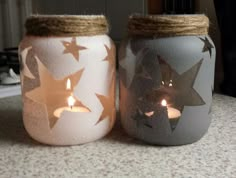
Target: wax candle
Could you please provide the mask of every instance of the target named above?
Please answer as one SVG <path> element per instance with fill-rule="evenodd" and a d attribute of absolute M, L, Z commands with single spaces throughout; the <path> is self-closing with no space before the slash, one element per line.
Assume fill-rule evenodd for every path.
<path fill-rule="evenodd" d="M 54 111 L 54 116 L 60 118 L 61 115 L 63 111 L 76 112 L 89 112 L 89 110 L 87 108 L 83 107 L 74 106 L 75 102 L 76 102 L 75 98 L 71 95 L 72 96 L 69 96 L 67 100 L 68 102 L 68 107 L 63 107 L 59 108 Z"/>
<path fill-rule="evenodd" d="M 90 111 L 86 108 L 84 107 L 80 107 L 74 106 L 72 107 L 63 107 L 59 108 L 54 111 L 54 116 L 60 118 L 61 115 L 63 111 L 64 111 L 75 112 L 73 113 L 78 112 L 88 112 Z"/>
<path fill-rule="evenodd" d="M 161 103 L 162 106 L 167 107 L 168 117 L 170 119 L 177 119 L 181 116 L 181 112 L 177 109 L 167 106 L 167 102 L 164 98 Z"/>

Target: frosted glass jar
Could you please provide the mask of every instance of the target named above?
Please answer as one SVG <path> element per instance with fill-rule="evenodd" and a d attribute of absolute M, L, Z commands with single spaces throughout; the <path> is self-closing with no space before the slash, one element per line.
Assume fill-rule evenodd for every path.
<path fill-rule="evenodd" d="M 207 34 L 208 30 L 209 22 L 207 17 L 203 15 L 172 15 L 150 16 L 141 16 L 137 15 L 130 17 L 128 26 L 129 38 L 125 40 L 120 50 L 119 59 L 120 89 L 120 108 L 122 125 L 128 134 L 151 144 L 166 145 L 179 145 L 191 143 L 197 141 L 207 132 L 211 119 L 210 115 L 214 82 L 215 48 L 213 42 Z M 173 32 L 172 28 L 176 28 Z"/>
<path fill-rule="evenodd" d="M 19 53 L 21 65 L 21 74 L 23 106 L 23 119 L 25 128 L 31 137 L 40 142 L 53 145 L 70 145 L 81 144 L 99 139 L 106 135 L 112 129 L 115 119 L 115 48 L 114 44 L 107 34 L 109 30 L 105 16 L 55 16 L 33 16 L 26 20 L 26 28 L 27 32 L 19 47 Z"/>

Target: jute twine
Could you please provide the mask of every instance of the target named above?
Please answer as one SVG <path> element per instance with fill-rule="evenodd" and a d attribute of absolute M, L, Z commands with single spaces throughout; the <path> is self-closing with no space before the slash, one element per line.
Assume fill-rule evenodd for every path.
<path fill-rule="evenodd" d="M 108 25 L 108 23 L 106 17 L 102 15 L 33 15 L 35 16 L 30 16 L 26 21 L 25 25 L 26 29 L 26 35 L 41 36 L 87 36 L 98 35 L 107 34 L 109 30 Z"/>
<path fill-rule="evenodd" d="M 182 36 L 200 35 L 204 35 L 208 34 L 209 22 L 209 18 L 204 15 L 145 15 L 133 15 L 129 17 L 128 28 L 128 33 L 130 36 L 151 37 L 161 37 Z"/>

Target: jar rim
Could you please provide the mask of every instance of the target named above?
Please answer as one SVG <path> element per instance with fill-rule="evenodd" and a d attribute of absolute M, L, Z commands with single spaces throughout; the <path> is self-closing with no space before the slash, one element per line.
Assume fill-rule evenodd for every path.
<path fill-rule="evenodd" d="M 26 31 L 26 35 L 29 36 L 89 36 L 107 34 L 109 31 L 109 26 L 106 17 L 103 15 L 33 15 L 29 17 L 28 17 L 25 24 Z"/>
<path fill-rule="evenodd" d="M 128 28 L 128 33 L 130 36 L 153 37 L 164 37 L 179 36 L 202 35 L 206 35 L 208 34 L 209 24 L 209 20 L 207 16 L 203 14 L 181 14 L 173 15 L 175 14 L 151 15 L 134 14 L 130 16 L 129 15 Z"/>

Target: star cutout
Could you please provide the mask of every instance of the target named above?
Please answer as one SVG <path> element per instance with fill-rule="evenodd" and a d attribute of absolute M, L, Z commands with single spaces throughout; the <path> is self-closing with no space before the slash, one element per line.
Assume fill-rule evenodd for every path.
<path fill-rule="evenodd" d="M 160 71 L 160 67 L 158 63 L 157 62 L 156 63 L 157 59 L 156 53 L 151 50 L 147 49 L 142 49 L 144 50 L 140 51 L 137 57 L 137 62 L 135 68 L 135 74 L 133 78 L 133 80 L 129 89 L 131 91 L 129 92 L 135 93 L 135 94 L 138 98 L 141 97 L 147 92 L 151 90 L 157 86 L 161 83 L 159 72 Z"/>
<path fill-rule="evenodd" d="M 81 46 L 80 46 L 76 44 L 76 39 L 74 36 L 71 41 L 72 42 L 62 41 L 62 43 L 65 48 L 63 52 L 63 54 L 65 54 L 70 53 L 78 62 L 79 60 L 79 52 L 80 50 L 84 50 L 88 48 Z"/>
<path fill-rule="evenodd" d="M 167 135 L 171 134 L 171 129 L 169 121 L 167 112 L 167 108 L 163 107 L 158 103 L 154 102 L 152 102 L 146 98 L 139 98 L 137 104 L 137 109 L 136 113 L 133 118 L 135 120 L 136 120 L 137 127 L 142 127 L 143 124 L 144 126 L 159 132 L 159 134 L 163 135 L 161 134 Z"/>
<path fill-rule="evenodd" d="M 76 73 L 72 74 L 65 78 L 61 80 L 58 80 L 54 79 L 47 69 L 45 67 L 38 58 L 36 58 L 38 65 L 39 74 L 40 78 L 40 86 L 26 93 L 26 97 L 34 101 L 44 105 L 48 115 L 49 125 L 50 128 L 52 129 L 56 123 L 59 118 L 55 117 L 53 113 L 57 109 L 61 107 L 66 107 L 68 106 L 67 102 L 67 98 L 73 93 L 73 87 L 75 87 L 79 82 L 82 75 L 84 69 L 82 69 Z M 71 90 L 66 90 L 66 87 L 67 79 L 70 79 L 72 88 Z M 80 106 L 85 107 L 77 98 L 75 105 L 76 106 Z M 90 111 L 87 107 L 86 108 Z"/>
<path fill-rule="evenodd" d="M 106 45 L 104 45 L 106 49 L 107 55 L 104 60 L 104 61 L 108 61 L 111 69 L 113 69 L 115 66 L 116 58 L 115 57 L 116 51 L 115 46 L 111 41 L 111 48 L 110 48 Z"/>
<path fill-rule="evenodd" d="M 152 79 L 152 78 L 145 68 L 143 67 L 145 66 L 141 65 L 137 67 L 136 70 L 136 74 L 139 78 L 140 77 L 147 79 Z"/>
<path fill-rule="evenodd" d="M 96 94 L 97 97 L 100 101 L 103 107 L 103 110 L 101 115 L 99 119 L 96 123 L 95 125 L 99 124 L 102 121 L 107 118 L 108 116 L 111 121 L 111 124 L 114 116 L 115 108 L 115 75 L 113 75 L 111 79 L 110 85 L 111 85 L 109 89 L 109 93 L 108 96 L 100 95 L 101 94 Z"/>
<path fill-rule="evenodd" d="M 27 66 L 31 72 L 33 74 L 34 78 L 30 78 L 26 76 L 21 72 L 21 78 L 22 94 L 24 96 L 26 96 L 26 93 L 29 91 L 33 90 L 35 88 L 40 86 L 40 79 L 38 70 L 38 66 L 37 59 L 39 60 L 37 56 L 33 54 L 33 51 L 30 51 L 31 55 L 26 57 L 30 58 L 27 60 L 28 64 Z M 26 82 L 26 86 L 25 84 Z"/>
<path fill-rule="evenodd" d="M 130 45 L 129 43 L 127 47 L 127 48 L 123 49 L 125 50 L 120 50 L 120 52 L 119 56 L 122 56 L 121 60 L 119 62 L 120 77 L 122 81 L 123 82 L 125 87 L 129 88 L 133 80 L 133 78 L 135 74 L 136 58 L 129 47 Z"/>
<path fill-rule="evenodd" d="M 204 46 L 202 50 L 202 52 L 207 52 L 208 50 L 211 58 L 212 54 L 212 50 L 214 47 L 209 41 L 207 37 L 206 36 L 204 40 L 204 38 L 200 38 L 200 40 L 204 42 Z"/>
<path fill-rule="evenodd" d="M 25 37 L 27 38 L 23 38 L 25 39 L 21 41 L 18 48 L 19 48 L 20 51 L 26 50 L 25 49 L 30 47 L 33 46 L 32 43 L 32 38 L 30 37 Z"/>
<path fill-rule="evenodd" d="M 193 87 L 200 68 L 202 63 L 203 59 L 202 59 L 196 64 L 188 70 L 181 74 L 179 74 L 165 61 L 161 58 L 159 56 L 159 63 L 162 69 L 169 70 L 167 71 L 162 71 L 161 69 L 161 75 L 162 79 L 166 79 L 171 76 L 171 78 L 167 79 L 172 81 L 172 85 L 171 87 L 163 85 L 156 89 L 154 89 L 149 93 L 146 94 L 146 97 L 149 101 L 159 103 L 164 99 L 168 100 L 168 105 L 177 109 L 182 113 L 184 108 L 184 106 L 198 106 L 206 104 L 198 93 Z M 169 119 L 172 130 L 172 131 L 176 128 L 172 126 L 172 124 L 170 120 Z M 177 123 L 176 121 L 175 125 L 175 127 Z"/>
<path fill-rule="evenodd" d="M 31 79 L 35 79 L 35 76 L 32 74 L 27 65 L 26 62 L 27 58 L 29 60 L 31 60 L 33 54 L 32 53 L 32 48 L 31 46 L 26 48 L 21 52 L 20 59 L 20 67 L 24 76 L 26 76 Z"/>
<path fill-rule="evenodd" d="M 198 93 L 193 87 L 196 79 L 203 60 L 202 58 L 197 64 L 196 64 L 191 68 L 182 74 L 181 75 L 176 72 L 171 66 L 160 58 L 159 59 L 161 66 L 161 68 L 164 67 L 168 66 L 169 71 L 167 73 L 171 72 L 172 79 L 171 77 L 170 81 L 171 79 L 173 83 L 172 90 L 173 90 L 177 91 L 174 94 L 173 99 L 174 103 L 173 103 L 182 113 L 184 106 L 198 106 L 206 104 Z M 157 93 L 161 92 L 162 88 L 161 86 L 158 90 L 157 88 Z M 162 76 L 162 78 L 165 78 L 165 76 Z M 166 74 L 162 73 L 162 75 Z M 166 89 L 166 87 L 163 88 Z"/>
<path fill-rule="evenodd" d="M 134 114 L 133 118 L 136 122 L 137 127 L 139 127 L 139 128 L 143 125 L 149 128 L 152 128 L 152 125 L 148 122 L 150 119 L 149 117 L 144 114 L 141 110 L 137 109 L 135 115 Z"/>

